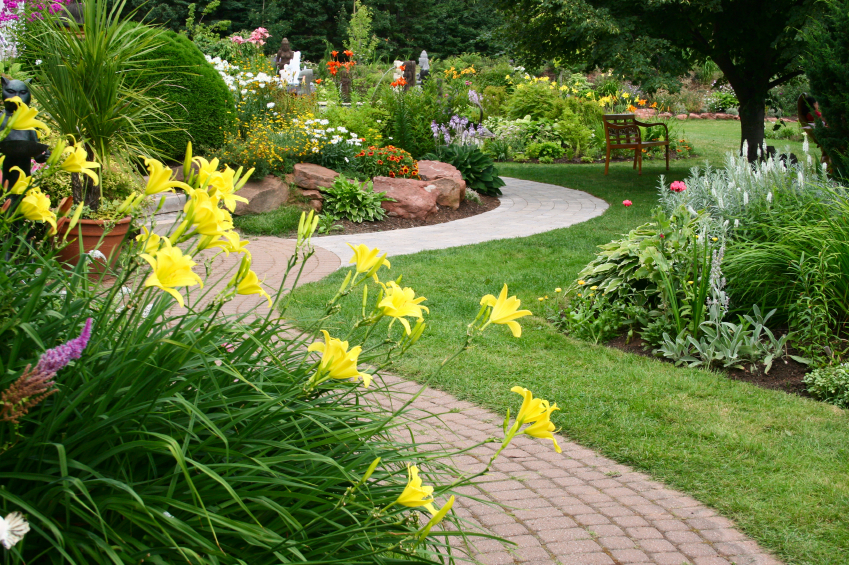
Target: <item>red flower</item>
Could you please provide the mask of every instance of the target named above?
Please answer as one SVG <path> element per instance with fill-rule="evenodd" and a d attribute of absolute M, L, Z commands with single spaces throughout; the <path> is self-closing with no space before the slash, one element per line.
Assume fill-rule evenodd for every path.
<path fill-rule="evenodd" d="M 625 207 L 629 207 L 632 205 L 632 201 L 628 200 L 624 200 L 622 203 Z"/>
<path fill-rule="evenodd" d="M 391 178 L 395 178 L 395 173 L 391 171 L 389 173 L 389 177 Z"/>
<path fill-rule="evenodd" d="M 374 152 L 370 151 L 368 154 L 368 156 L 373 156 L 374 154 Z"/>
<path fill-rule="evenodd" d="M 334 50 L 335 51 L 331 51 L 331 54 L 333 58 L 337 57 L 338 53 L 338 51 Z"/>
<path fill-rule="evenodd" d="M 384 164 L 383 163 L 383 161 L 381 160 L 377 160 L 377 164 L 380 165 Z"/>
<path fill-rule="evenodd" d="M 346 50 L 342 53 L 348 57 L 352 57 L 354 54 L 353 52 L 349 50 Z"/>
<path fill-rule="evenodd" d="M 662 233 L 658 235 L 660 236 L 659 237 L 662 239 L 666 236 Z"/>
<path fill-rule="evenodd" d="M 680 181 L 676 181 L 671 184 L 670 189 L 673 192 L 680 193 L 686 190 L 687 188 L 684 182 Z"/>
<path fill-rule="evenodd" d="M 402 175 L 406 175 L 409 173 L 409 169 L 407 166 L 403 166 L 400 171 Z"/>

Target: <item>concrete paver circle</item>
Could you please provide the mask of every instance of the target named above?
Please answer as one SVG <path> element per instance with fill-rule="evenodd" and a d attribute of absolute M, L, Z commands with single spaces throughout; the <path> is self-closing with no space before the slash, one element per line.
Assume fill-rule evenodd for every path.
<path fill-rule="evenodd" d="M 578 565 L 778 565 L 782 564 L 736 528 L 733 523 L 702 503 L 562 437 L 556 437 L 564 453 L 556 454 L 548 444 L 520 436 L 504 451 L 490 474 L 471 487 L 464 487 L 463 494 L 505 505 L 506 509 L 459 497 L 455 506 L 460 515 L 485 530 L 517 544 L 509 547 L 484 537 L 465 549 L 478 562 L 492 565 L 518 563 Z M 385 232 L 315 238 L 316 254 L 306 263 L 300 283 L 317 281 L 346 264 L 352 253 L 347 243 L 377 247 L 391 256 L 530 235 L 568 226 L 599 216 L 609 206 L 604 201 L 582 192 L 537 182 L 507 179 L 500 208 L 480 215 L 445 224 Z M 466 448 L 500 433 L 502 416 L 429 388 L 410 406 L 422 414 L 443 413 L 442 424 L 422 424 L 416 441 L 436 441 L 455 448 Z M 279 287 L 295 242 L 271 237 L 258 237 L 250 245 L 254 269 L 272 294 Z M 489 443 L 473 450 L 454 461 L 460 469 L 472 473 L 480 471 L 493 453 Z M 420 389 L 421 385 L 390 375 L 383 375 L 393 394 L 376 396 L 379 403 L 391 403 Z M 264 299 L 248 295 L 227 303 L 225 312 L 267 312 Z M 236 256 L 215 264 L 215 273 L 235 266 Z"/>

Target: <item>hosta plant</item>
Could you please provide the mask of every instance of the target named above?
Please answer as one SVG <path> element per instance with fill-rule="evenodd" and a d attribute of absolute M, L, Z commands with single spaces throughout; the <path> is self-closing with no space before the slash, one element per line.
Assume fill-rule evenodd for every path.
<path fill-rule="evenodd" d="M 480 148 L 474 145 L 449 145 L 437 147 L 436 152 L 422 157 L 422 159 L 442 161 L 450 164 L 459 170 L 468 187 L 484 195 L 494 196 L 503 194 L 500 189 L 505 183 L 498 174 L 491 158 L 482 152 Z"/>
<path fill-rule="evenodd" d="M 364 183 L 349 180 L 340 174 L 334 181 L 331 187 L 322 190 L 323 194 L 323 213 L 341 219 L 346 219 L 359 224 L 364 221 L 379 221 L 385 217 L 386 211 L 380 206 L 383 201 L 395 201 L 383 192 L 375 192 L 371 181 Z"/>

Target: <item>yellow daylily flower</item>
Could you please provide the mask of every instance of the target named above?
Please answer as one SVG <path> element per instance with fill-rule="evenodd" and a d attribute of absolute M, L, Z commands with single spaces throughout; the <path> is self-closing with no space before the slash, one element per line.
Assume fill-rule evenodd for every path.
<path fill-rule="evenodd" d="M 59 166 L 63 170 L 70 173 L 81 173 L 87 175 L 92 179 L 96 187 L 100 181 L 99 177 L 93 170 L 101 165 L 93 161 L 87 161 L 88 156 L 85 147 L 79 143 L 72 147 L 68 147 L 65 151 L 68 155 Z"/>
<path fill-rule="evenodd" d="M 198 178 L 199 186 L 204 187 L 208 185 L 213 179 L 209 178 L 218 173 L 219 159 L 215 158 L 211 161 L 207 161 L 204 157 L 195 157 L 192 161 L 198 165 Z"/>
<path fill-rule="evenodd" d="M 228 231 L 221 236 L 221 240 L 213 243 L 208 247 L 221 247 L 229 256 L 229 253 L 243 253 L 249 257 L 251 256 L 251 253 L 246 249 L 250 242 L 247 240 L 241 240 L 238 233 L 234 231 Z"/>
<path fill-rule="evenodd" d="M 191 268 L 197 264 L 188 256 L 184 256 L 180 249 L 172 246 L 168 239 L 162 239 L 163 246 L 153 255 L 145 253 L 140 255 L 154 270 L 144 283 L 145 287 L 156 287 L 170 294 L 176 299 L 180 306 L 184 308 L 184 301 L 182 295 L 174 288 L 192 286 L 198 283 L 203 289 L 203 281 Z"/>
<path fill-rule="evenodd" d="M 148 182 L 144 191 L 147 196 L 160 193 L 166 191 L 173 191 L 173 189 L 178 187 L 183 189 L 190 193 L 192 192 L 192 188 L 184 182 L 173 180 L 173 171 L 159 161 L 154 159 L 146 158 L 144 161 L 149 174 Z"/>
<path fill-rule="evenodd" d="M 308 347 L 308 352 L 318 351 L 323 354 L 316 373 L 317 377 L 325 376 L 336 379 L 362 379 L 365 389 L 370 385 L 373 376 L 359 371 L 357 367 L 359 355 L 362 349 L 359 345 L 348 350 L 348 341 L 342 341 L 336 338 L 331 338 L 326 330 L 321 330 L 324 336 L 324 342 L 315 342 Z"/>
<path fill-rule="evenodd" d="M 48 126 L 44 123 L 35 119 L 39 112 L 35 109 L 29 107 L 20 97 L 16 96 L 6 100 L 16 104 L 17 108 L 10 119 L 9 124 L 12 129 L 17 130 L 29 130 L 40 129 L 46 132 L 50 132 Z"/>
<path fill-rule="evenodd" d="M 209 235 L 220 236 L 233 228 L 232 219 L 229 213 L 218 206 L 219 201 L 218 197 L 210 197 L 205 191 L 196 191 L 192 194 L 192 198 L 185 204 L 184 211 L 188 214 L 192 213 L 192 221 L 198 233 L 202 235 Z"/>
<path fill-rule="evenodd" d="M 532 424 L 523 430 L 523 433 L 532 437 L 552 440 L 556 453 L 562 453 L 562 451 L 553 435 L 555 428 L 554 424 L 550 420 L 551 413 L 555 410 L 560 410 L 555 404 L 551 405 L 546 401 L 542 399 L 542 404 L 544 408 L 543 414 Z"/>
<path fill-rule="evenodd" d="M 436 511 L 433 505 L 433 498 L 432 494 L 434 490 L 432 486 L 422 486 L 422 480 L 418 475 L 418 468 L 414 465 L 408 466 L 408 483 L 396 502 L 408 507 L 425 507 L 431 514 L 435 515 Z"/>
<path fill-rule="evenodd" d="M 347 244 L 354 252 L 354 254 L 348 263 L 356 263 L 356 269 L 357 273 L 371 273 L 375 281 L 378 282 L 378 278 L 376 273 L 380 266 L 386 266 L 387 270 L 391 268 L 390 263 L 386 258 L 387 254 L 378 257 L 380 250 L 376 248 L 370 250 L 365 244 L 359 244 L 356 248 L 349 243 Z"/>
<path fill-rule="evenodd" d="M 208 185 L 207 190 L 210 195 L 219 197 L 224 204 L 226 208 L 232 212 L 235 211 L 237 202 L 249 203 L 246 198 L 236 195 L 236 172 L 227 165 L 224 171 L 215 173 L 210 176 L 210 182 Z"/>
<path fill-rule="evenodd" d="M 415 298 L 415 294 L 414 290 L 408 287 L 402 289 L 395 281 L 391 281 L 384 286 L 385 292 L 385 296 L 378 305 L 382 310 L 385 315 L 398 319 L 405 329 L 407 335 L 410 335 L 411 329 L 409 324 L 405 317 L 415 317 L 420 320 L 423 319 L 422 310 L 429 312 L 428 308 L 419 304 L 427 299 L 424 297 Z"/>
<path fill-rule="evenodd" d="M 519 394 L 523 396 L 523 402 L 519 412 L 516 417 L 516 422 L 520 425 L 527 423 L 534 422 L 545 414 L 544 400 L 539 398 L 534 398 L 532 392 L 524 387 L 515 386 L 511 388 L 511 392 Z"/>
<path fill-rule="evenodd" d="M 480 304 L 492 307 L 490 318 L 484 327 L 490 323 L 503 324 L 509 327 L 514 337 L 520 337 L 522 332 L 522 327 L 515 320 L 533 313 L 528 310 L 517 310 L 522 302 L 514 296 L 507 298 L 508 287 L 505 283 L 502 290 L 497 300 L 493 295 L 487 295 L 482 298 Z"/>
<path fill-rule="evenodd" d="M 10 169 L 10 171 L 18 171 L 18 178 L 15 183 L 11 188 L 10 193 L 17 195 L 24 194 L 27 190 L 32 182 L 33 178 L 30 176 L 26 176 L 23 170 L 19 167 L 15 166 Z"/>
<path fill-rule="evenodd" d="M 268 293 L 262 288 L 257 275 L 253 270 L 249 270 L 246 276 L 240 281 L 236 287 L 236 293 L 242 295 L 247 295 L 258 294 L 265 297 L 268 301 L 270 308 L 272 304 L 272 301 Z M 235 282 L 235 278 L 231 280 L 231 284 Z"/>
<path fill-rule="evenodd" d="M 142 233 L 137 236 L 136 240 L 140 242 L 144 242 L 145 244 L 141 252 L 148 254 L 155 254 L 160 246 L 161 238 L 157 233 L 152 233 L 144 226 L 142 226 Z"/>
<path fill-rule="evenodd" d="M 57 228 L 55 213 L 50 210 L 50 198 L 38 189 L 35 188 L 30 190 L 18 205 L 18 209 L 26 219 L 33 221 L 39 221 L 49 223 L 52 227 L 51 233 L 55 233 Z"/>

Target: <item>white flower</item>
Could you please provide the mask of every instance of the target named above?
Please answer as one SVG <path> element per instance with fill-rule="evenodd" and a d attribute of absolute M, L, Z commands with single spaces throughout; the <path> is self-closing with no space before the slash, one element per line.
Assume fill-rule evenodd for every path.
<path fill-rule="evenodd" d="M 318 122 L 322 125 L 329 125 L 329 120 L 325 119 L 322 119 Z"/>
<path fill-rule="evenodd" d="M 91 260 L 101 260 L 105 261 L 106 259 L 105 255 L 103 255 L 103 253 L 98 250 L 93 250 L 87 254 L 89 255 L 89 256 Z"/>
<path fill-rule="evenodd" d="M 22 539 L 26 533 L 30 532 L 30 527 L 27 521 L 20 512 L 12 512 L 4 518 L 0 517 L 0 544 L 8 551 Z"/>
<path fill-rule="evenodd" d="M 349 162 L 349 159 L 346 157 L 343 159 L 347 162 Z"/>
<path fill-rule="evenodd" d="M 241 92 L 242 96 L 243 95 L 247 94 L 247 89 L 242 89 Z"/>
<path fill-rule="evenodd" d="M 340 127 L 336 128 L 339 132 L 343 133 L 347 133 L 349 131 L 343 126 L 338 126 Z"/>
<path fill-rule="evenodd" d="M 267 104 L 267 108 L 270 109 L 276 106 L 274 102 L 270 102 L 268 103 Z"/>
<path fill-rule="evenodd" d="M 41 59 L 37 59 L 35 62 L 36 65 L 41 65 L 43 61 Z"/>
<path fill-rule="evenodd" d="M 770 203 L 772 202 L 773 196 L 772 192 L 769 192 L 767 196 L 767 202 Z"/>
<path fill-rule="evenodd" d="M 329 132 L 335 132 L 336 130 L 336 128 L 330 127 L 332 128 L 327 128 L 326 131 Z"/>

